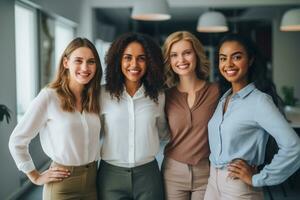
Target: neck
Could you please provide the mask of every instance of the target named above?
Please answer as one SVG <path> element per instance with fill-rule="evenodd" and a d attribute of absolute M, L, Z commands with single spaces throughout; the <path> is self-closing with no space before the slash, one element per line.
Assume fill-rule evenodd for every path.
<path fill-rule="evenodd" d="M 127 92 L 130 96 L 134 96 L 134 95 L 141 85 L 141 83 L 139 82 L 125 82 L 125 87 Z"/>
<path fill-rule="evenodd" d="M 80 101 L 81 103 L 81 98 L 82 92 L 84 88 L 84 85 L 81 85 L 75 84 L 71 82 L 69 83 L 69 87 L 72 93 L 75 95 L 76 101 Z"/>
<path fill-rule="evenodd" d="M 232 83 L 232 93 L 236 93 L 248 85 L 248 83 L 246 80 L 245 82 L 239 83 Z"/>
<path fill-rule="evenodd" d="M 206 81 L 197 78 L 195 73 L 194 76 L 180 76 L 180 80 L 177 87 L 180 91 L 185 92 L 192 92 L 198 90 L 202 87 L 205 82 Z"/>

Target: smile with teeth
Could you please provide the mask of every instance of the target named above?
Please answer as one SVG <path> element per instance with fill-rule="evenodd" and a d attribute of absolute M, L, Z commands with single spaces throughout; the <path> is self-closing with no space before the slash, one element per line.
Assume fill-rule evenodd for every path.
<path fill-rule="evenodd" d="M 183 69 L 181 70 L 186 69 L 189 67 L 189 64 L 181 64 L 176 66 L 178 67 L 176 68 Z"/>
<path fill-rule="evenodd" d="M 91 73 L 87 72 L 79 72 L 76 74 L 84 78 L 89 77 Z"/>
<path fill-rule="evenodd" d="M 138 75 L 141 71 L 142 70 L 136 69 L 129 69 L 127 70 L 130 74 L 134 75 Z"/>
<path fill-rule="evenodd" d="M 227 75 L 230 76 L 235 76 L 238 72 L 238 70 L 236 69 L 226 69 L 228 70 L 224 70 Z"/>

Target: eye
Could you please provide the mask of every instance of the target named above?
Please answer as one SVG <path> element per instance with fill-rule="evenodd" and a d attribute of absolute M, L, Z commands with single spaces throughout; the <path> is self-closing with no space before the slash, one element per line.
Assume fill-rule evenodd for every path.
<path fill-rule="evenodd" d="M 128 55 L 124 55 L 123 58 L 123 60 L 128 61 L 132 60 L 131 59 L 131 56 Z"/>
<path fill-rule="evenodd" d="M 176 58 L 177 56 L 177 54 L 175 53 L 171 53 L 170 56 L 170 58 Z"/>
<path fill-rule="evenodd" d="M 146 56 L 139 56 L 138 58 L 138 62 L 145 62 L 146 60 Z"/>
<path fill-rule="evenodd" d="M 235 55 L 231 58 L 233 58 L 233 60 L 237 61 L 241 59 L 243 57 L 240 55 Z"/>
<path fill-rule="evenodd" d="M 221 62 L 225 62 L 226 61 L 226 57 L 219 57 L 219 61 Z"/>
<path fill-rule="evenodd" d="M 182 54 L 185 55 L 189 55 L 193 52 L 191 51 L 186 51 Z"/>
<path fill-rule="evenodd" d="M 88 60 L 87 63 L 92 65 L 93 64 L 97 63 L 96 62 L 95 60 Z"/>
<path fill-rule="evenodd" d="M 82 62 L 83 61 L 79 59 L 75 59 L 74 62 L 77 64 L 81 64 Z"/>

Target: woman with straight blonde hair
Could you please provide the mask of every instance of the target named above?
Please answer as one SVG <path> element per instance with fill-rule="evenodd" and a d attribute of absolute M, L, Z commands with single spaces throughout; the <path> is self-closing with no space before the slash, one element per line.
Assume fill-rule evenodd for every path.
<path fill-rule="evenodd" d="M 202 43 L 192 34 L 185 31 L 178 31 L 168 36 L 163 46 L 163 50 L 165 67 L 166 84 L 169 88 L 166 92 L 166 104 L 165 109 L 170 131 L 170 142 L 166 145 L 164 153 L 165 155 L 162 168 L 164 180 L 166 199 L 173 200 L 186 200 L 203 199 L 209 175 L 209 162 L 208 160 L 209 152 L 207 126 L 209 120 L 213 113 L 216 106 L 219 95 L 219 91 L 217 85 L 209 83 L 207 80 L 209 73 L 209 63 L 205 55 L 205 52 Z"/>
<path fill-rule="evenodd" d="M 10 138 L 9 143 L 10 151 L 17 165 L 18 169 L 25 173 L 32 182 L 37 185 L 44 185 L 43 199 L 47 200 L 54 199 L 58 200 L 71 199 L 85 199 L 93 200 L 97 199 L 96 180 L 96 162 L 99 158 L 100 150 L 99 134 L 101 126 L 99 116 L 100 108 L 99 103 L 100 87 L 100 83 L 102 72 L 100 61 L 96 48 L 89 40 L 82 38 L 76 38 L 70 43 L 62 54 L 56 79 L 40 92 L 30 105 L 22 119 L 15 128 Z M 44 151 L 53 161 L 49 169 L 41 173 L 37 171 L 30 155 L 28 147 L 30 142 L 39 133 L 42 147 Z"/>

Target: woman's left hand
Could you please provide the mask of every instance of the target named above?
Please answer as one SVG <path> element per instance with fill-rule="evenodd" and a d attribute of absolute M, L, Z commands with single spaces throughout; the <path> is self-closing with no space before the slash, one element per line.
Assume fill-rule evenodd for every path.
<path fill-rule="evenodd" d="M 238 159 L 233 162 L 231 162 L 228 166 L 228 170 L 229 172 L 228 177 L 235 179 L 237 178 L 241 180 L 247 184 L 252 186 L 252 178 L 253 174 L 255 174 L 257 170 L 255 166 L 250 166 L 246 161 L 239 159 Z"/>

